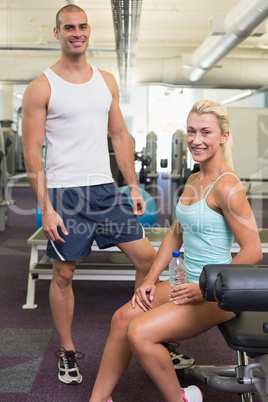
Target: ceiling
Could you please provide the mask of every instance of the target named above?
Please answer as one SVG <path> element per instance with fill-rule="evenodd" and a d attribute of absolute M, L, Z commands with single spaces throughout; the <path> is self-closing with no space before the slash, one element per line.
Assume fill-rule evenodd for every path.
<path fill-rule="evenodd" d="M 266 17 L 255 31 L 255 36 L 249 36 L 206 71 L 202 78 L 194 82 L 190 81 L 187 71 L 194 63 L 194 59 L 199 57 L 197 50 L 209 36 L 211 41 L 219 40 L 219 34 L 224 35 L 222 22 L 228 13 L 230 20 L 237 18 L 246 8 L 261 0 L 143 0 L 142 4 L 137 49 L 133 79 L 135 84 L 164 83 L 168 85 L 228 88 L 249 88 L 258 89 L 268 84 L 268 41 L 264 35 L 268 29 Z M 52 33 L 56 12 L 63 6 L 71 2 L 62 0 L 1 0 L 0 5 L 0 82 L 9 82 L 26 83 L 38 76 L 46 68 L 55 62 L 60 56 L 57 42 Z M 90 47 L 92 51 L 88 52 L 89 61 L 100 68 L 108 70 L 119 77 L 113 20 L 110 0 L 77 0 L 72 2 L 83 8 L 87 13 L 92 32 Z M 261 40 L 267 48 L 259 47 Z M 211 31 L 218 35 L 211 36 Z"/>

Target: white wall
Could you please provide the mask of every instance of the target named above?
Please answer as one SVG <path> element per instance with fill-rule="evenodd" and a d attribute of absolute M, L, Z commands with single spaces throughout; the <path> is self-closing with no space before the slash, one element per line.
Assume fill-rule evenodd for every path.
<path fill-rule="evenodd" d="M 233 136 L 233 153 L 234 167 L 241 178 L 254 178 L 258 177 L 268 179 L 268 108 L 228 108 L 231 124 L 231 129 Z"/>
<path fill-rule="evenodd" d="M 142 148 L 146 146 L 146 136 L 148 133 L 148 86 L 136 86 L 132 88 L 131 100 L 129 104 L 120 104 L 121 109 L 129 132 L 135 138 L 136 144 L 136 151 L 138 152 L 142 151 Z"/>
<path fill-rule="evenodd" d="M 2 84 L 4 85 L 0 85 L 0 120 L 13 120 L 13 87 L 12 85 L 8 85 Z"/>

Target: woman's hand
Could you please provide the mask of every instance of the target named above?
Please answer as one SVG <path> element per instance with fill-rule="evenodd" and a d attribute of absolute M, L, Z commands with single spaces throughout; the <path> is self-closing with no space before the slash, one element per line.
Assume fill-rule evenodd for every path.
<path fill-rule="evenodd" d="M 150 310 L 152 307 L 151 303 L 153 300 L 155 295 L 156 287 L 154 283 L 149 281 L 145 281 L 141 286 L 136 289 L 131 301 L 132 307 L 133 308 L 135 308 L 136 304 L 144 311 Z"/>
<path fill-rule="evenodd" d="M 170 301 L 172 301 L 176 304 L 180 304 L 180 305 L 189 303 L 198 302 L 203 300 L 203 296 L 198 284 L 189 283 L 185 283 L 187 284 L 178 285 L 171 289 L 170 297 Z"/>

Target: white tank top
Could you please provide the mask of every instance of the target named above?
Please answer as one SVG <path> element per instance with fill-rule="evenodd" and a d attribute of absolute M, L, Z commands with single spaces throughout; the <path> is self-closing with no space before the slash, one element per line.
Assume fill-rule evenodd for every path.
<path fill-rule="evenodd" d="M 108 114 L 112 100 L 112 96 L 104 80 L 96 67 L 92 65 L 93 75 L 88 82 L 81 84 L 73 84 L 64 80 L 49 68 L 43 72 L 48 79 L 51 89 L 50 100 L 48 106 L 45 128 L 45 135 L 47 146 L 46 168 L 47 184 L 48 188 L 61 187 L 73 187 L 103 184 L 113 182 L 110 166 L 110 162 L 107 139 L 108 127 Z"/>

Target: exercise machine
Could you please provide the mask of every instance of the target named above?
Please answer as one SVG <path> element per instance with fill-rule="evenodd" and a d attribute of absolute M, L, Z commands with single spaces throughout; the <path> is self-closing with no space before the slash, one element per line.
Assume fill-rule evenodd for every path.
<path fill-rule="evenodd" d="M 182 193 L 185 183 L 190 175 L 191 171 L 187 165 L 187 154 L 186 137 L 185 133 L 181 130 L 177 130 L 172 136 L 171 157 L 171 173 L 163 173 L 162 178 L 170 180 L 170 191 L 169 202 L 170 220 L 172 223 L 176 215 L 176 207 L 179 197 Z M 161 159 L 161 168 L 168 168 L 168 163 L 167 159 Z"/>
<path fill-rule="evenodd" d="M 146 137 L 146 147 L 143 148 L 141 152 L 134 151 L 135 161 L 139 161 L 141 163 L 141 167 L 139 173 L 139 183 L 144 185 L 144 190 L 148 192 L 156 201 L 157 199 L 157 180 L 158 176 L 157 171 L 157 135 L 153 132 L 149 132 Z M 108 133 L 108 146 L 110 158 L 110 163 L 112 175 L 115 181 L 120 188 L 125 185 L 124 179 L 122 174 L 118 167 L 115 156 L 110 135 Z M 132 141 L 134 150 L 135 150 L 135 139 L 131 136 Z"/>
<path fill-rule="evenodd" d="M 8 176 L 13 176 L 15 173 L 15 133 L 13 129 L 12 128 L 13 121 L 9 120 L 1 120 L 0 123 L 2 134 L 4 138 L 5 148 L 6 172 Z"/>
<path fill-rule="evenodd" d="M 22 107 L 20 107 L 17 111 L 17 129 L 15 132 L 14 153 L 15 151 L 15 169 L 16 173 L 18 173 L 25 172 L 25 168 L 24 161 L 22 143 Z"/>
<path fill-rule="evenodd" d="M 208 301 L 217 301 L 220 308 L 227 311 L 241 312 L 235 318 L 219 325 L 218 327 L 229 347 L 237 352 L 237 365 L 229 366 L 218 365 L 212 366 L 200 366 L 196 365 L 184 370 L 179 370 L 178 378 L 195 378 L 216 389 L 240 394 L 242 402 L 252 402 L 254 394 L 258 394 L 263 402 L 268 402 L 268 284 L 268 266 L 238 265 L 232 264 L 230 265 L 209 265 L 205 266 L 200 277 L 200 286 L 204 299 Z M 253 362 L 248 363 L 248 356 Z"/>
<path fill-rule="evenodd" d="M 135 152 L 135 160 L 141 162 L 141 168 L 139 172 L 139 182 L 144 185 L 144 189 L 151 195 L 157 203 L 157 197 L 158 193 L 157 184 L 158 175 L 157 170 L 157 135 L 153 132 L 148 133 L 146 137 L 146 147 L 143 148 L 141 152 Z"/>
<path fill-rule="evenodd" d="M 14 136 L 12 130 L 8 127 L 3 126 L 3 121 L 1 121 L 0 130 L 0 231 L 4 231 L 8 222 L 8 209 L 9 205 L 14 204 L 14 201 L 9 199 L 7 190 L 8 182 L 8 176 L 10 173 L 8 170 L 9 165 L 8 164 L 8 157 L 11 150 L 13 146 Z"/>

